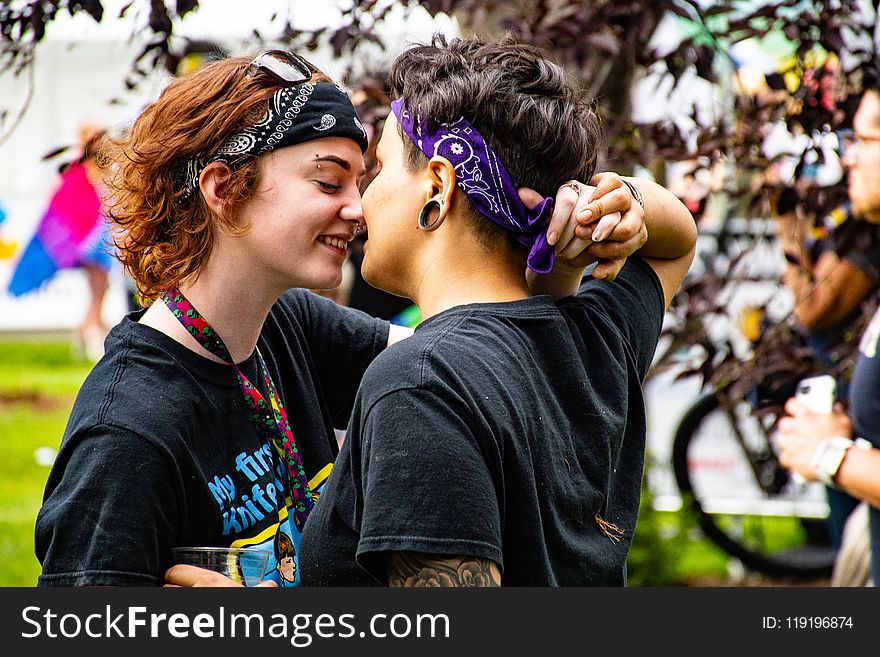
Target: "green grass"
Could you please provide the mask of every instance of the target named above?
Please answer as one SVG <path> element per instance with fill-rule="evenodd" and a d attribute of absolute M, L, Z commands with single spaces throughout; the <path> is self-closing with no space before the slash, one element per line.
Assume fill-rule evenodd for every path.
<path fill-rule="evenodd" d="M 643 485 L 639 516 L 627 562 L 628 586 L 686 586 L 696 579 L 727 580 L 731 558 L 702 535 L 693 514 L 684 510 L 676 512 L 658 511 L 653 508 L 651 492 Z"/>
<path fill-rule="evenodd" d="M 42 447 L 57 449 L 76 393 L 92 365 L 78 362 L 72 357 L 69 343 L 63 340 L 53 341 L 13 342 L 0 340 L 0 443 L 3 447 L 3 459 L 0 465 L 0 564 L 0 586 L 33 586 L 41 570 L 33 552 L 34 522 L 50 467 L 36 463 L 35 451 Z"/>
<path fill-rule="evenodd" d="M 91 368 L 91 364 L 78 361 L 73 357 L 70 343 L 63 340 L 54 340 L 23 342 L 13 342 L 0 339 L 0 391 L 8 393 L 33 393 L 57 396 L 74 396 Z"/>

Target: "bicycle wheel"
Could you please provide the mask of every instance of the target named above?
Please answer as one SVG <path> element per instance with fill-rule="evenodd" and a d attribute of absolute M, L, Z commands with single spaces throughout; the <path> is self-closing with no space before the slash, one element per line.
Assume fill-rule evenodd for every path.
<path fill-rule="evenodd" d="M 770 428 L 775 418 L 752 416 L 750 404 L 743 402 L 731 410 L 724 408 L 713 393 L 699 399 L 683 417 L 676 431 L 672 453 L 674 473 L 684 503 L 696 512 L 699 525 L 706 536 L 727 553 L 740 560 L 746 568 L 772 576 L 807 578 L 831 575 L 835 553 L 824 531 L 828 510 L 824 487 L 816 482 L 796 482 L 777 461 L 770 442 Z"/>

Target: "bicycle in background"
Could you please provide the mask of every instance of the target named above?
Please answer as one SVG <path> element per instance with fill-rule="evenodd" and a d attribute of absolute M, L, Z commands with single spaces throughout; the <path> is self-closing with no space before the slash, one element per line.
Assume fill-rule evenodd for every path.
<path fill-rule="evenodd" d="M 786 576 L 806 579 L 830 576 L 835 556 L 827 529 L 828 507 L 823 484 L 797 479 L 779 463 L 773 445 L 774 428 L 785 399 L 790 395 L 790 388 L 784 387 L 776 391 L 776 399 L 764 399 L 763 407 L 747 400 L 735 401 L 725 398 L 724 390 L 706 393 L 686 412 L 676 429 L 672 450 L 672 465 L 683 503 L 695 513 L 699 526 L 707 538 L 750 570 L 773 576 Z"/>
<path fill-rule="evenodd" d="M 672 434 L 671 464 L 683 506 L 693 512 L 705 536 L 751 571 L 778 577 L 784 576 L 804 579 L 830 576 L 835 556 L 827 524 L 829 509 L 823 484 L 796 479 L 778 462 L 772 439 L 777 419 L 800 379 L 827 372 L 811 351 L 785 303 L 787 292 L 781 284 L 772 222 L 727 221 L 718 233 L 702 233 L 703 247 L 693 279 L 685 282 L 683 304 L 690 306 L 670 321 L 691 322 L 684 332 L 682 324 L 670 331 L 670 351 L 680 354 L 679 360 L 692 362 L 683 366 L 684 375 L 702 375 L 705 391 L 686 409 Z M 675 344 L 676 335 L 688 336 L 689 343 Z M 726 285 L 712 287 L 722 277 Z"/>

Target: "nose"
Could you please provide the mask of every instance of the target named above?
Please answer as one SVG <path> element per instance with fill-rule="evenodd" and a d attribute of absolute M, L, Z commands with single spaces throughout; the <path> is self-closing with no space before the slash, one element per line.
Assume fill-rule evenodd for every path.
<path fill-rule="evenodd" d="M 355 185 L 347 194 L 340 212 L 340 217 L 345 221 L 354 224 L 355 232 L 358 227 L 364 223 L 361 194 Z"/>

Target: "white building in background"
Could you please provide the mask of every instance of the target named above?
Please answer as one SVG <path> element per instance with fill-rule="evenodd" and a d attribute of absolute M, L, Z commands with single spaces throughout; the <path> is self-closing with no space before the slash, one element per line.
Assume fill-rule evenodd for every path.
<path fill-rule="evenodd" d="M 128 92 L 124 82 L 138 53 L 150 37 L 144 27 L 149 3 L 137 2 L 121 20 L 118 16 L 127 0 L 106 0 L 104 20 L 99 24 L 83 14 L 72 18 L 63 13 L 49 28 L 36 53 L 34 68 L 16 77 L 11 71 L 0 72 L 0 109 L 9 112 L 0 125 L 0 208 L 6 217 L 0 224 L 0 331 L 67 330 L 77 326 L 87 305 L 88 294 L 84 273 L 75 269 L 61 271 L 41 289 L 16 299 L 5 292 L 18 256 L 31 237 L 58 180 L 58 168 L 67 154 L 45 161 L 42 156 L 62 146 L 76 144 L 79 126 L 88 121 L 110 128 L 130 123 L 147 103 L 154 99 L 169 81 L 168 74 L 156 73 Z M 337 1 L 269 0 L 246 4 L 237 0 L 203 0 L 199 9 L 175 26 L 175 37 L 218 42 L 233 55 L 249 53 L 264 46 L 253 39 L 255 28 L 267 39 L 279 33 L 286 19 L 304 31 L 338 21 Z M 425 40 L 434 32 L 458 33 L 453 20 L 434 20 L 422 9 L 407 12 L 395 10 L 381 28 L 389 47 L 388 54 L 373 48 L 359 54 L 359 63 L 390 57 L 410 40 Z M 103 315 L 108 326 L 117 323 L 129 305 L 122 272 L 116 272 L 105 302 Z M 332 60 L 327 50 L 308 55 L 320 68 L 335 76 L 341 75 L 345 63 Z M 3 139 L 23 107 L 25 111 L 9 135 Z"/>
<path fill-rule="evenodd" d="M 88 294 L 84 274 L 78 270 L 61 271 L 43 288 L 17 299 L 6 294 L 7 284 L 19 256 L 36 227 L 52 192 L 59 182 L 58 166 L 68 158 L 67 153 L 46 162 L 42 157 L 60 146 L 76 144 L 78 128 L 84 121 L 109 126 L 129 119 L 146 99 L 147 88 L 138 95 L 125 95 L 123 81 L 137 47 L 117 35 L 103 36 L 84 29 L 82 39 L 76 40 L 65 30 L 50 31 L 44 43 L 38 47 L 35 67 L 16 77 L 7 71 L 0 75 L 0 106 L 8 112 L 2 133 L 12 130 L 0 145 L 0 204 L 6 216 L 0 227 L 0 285 L 0 330 L 65 329 L 77 326 L 87 306 Z M 105 300 L 105 321 L 114 325 L 126 308 L 124 285 L 117 274 Z M 70 21 L 70 30 L 83 26 L 85 20 Z M 120 104 L 110 104 L 115 96 L 124 99 Z M 23 109 L 16 126 L 11 126 Z"/>

